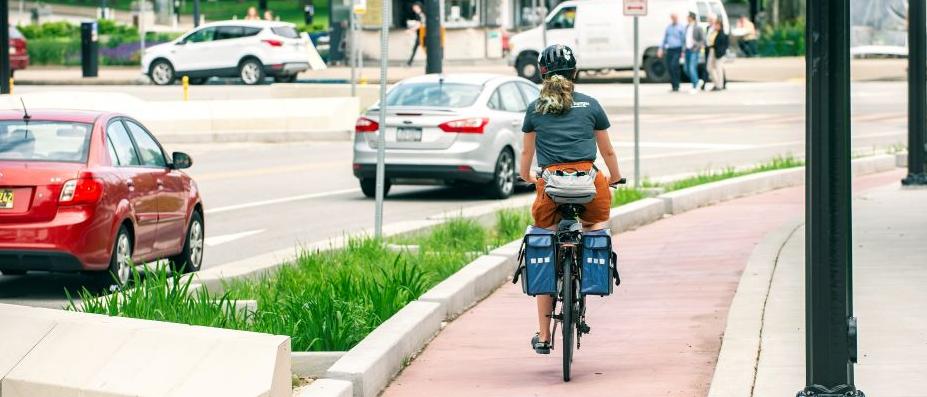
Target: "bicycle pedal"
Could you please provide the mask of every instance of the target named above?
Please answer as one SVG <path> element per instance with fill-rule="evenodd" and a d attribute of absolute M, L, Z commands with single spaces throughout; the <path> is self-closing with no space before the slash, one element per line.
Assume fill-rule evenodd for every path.
<path fill-rule="evenodd" d="M 589 334 L 591 330 L 591 326 L 590 328 L 587 324 L 584 323 L 579 326 L 579 330 L 584 334 Z"/>

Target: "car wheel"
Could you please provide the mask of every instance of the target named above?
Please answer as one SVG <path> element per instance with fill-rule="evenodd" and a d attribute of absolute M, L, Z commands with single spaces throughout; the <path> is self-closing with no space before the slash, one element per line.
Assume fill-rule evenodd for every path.
<path fill-rule="evenodd" d="M 292 83 L 296 81 L 297 80 L 297 76 L 298 75 L 295 74 L 291 75 L 286 75 L 276 76 L 274 77 L 274 81 L 278 83 Z"/>
<path fill-rule="evenodd" d="M 515 174 L 515 160 L 511 150 L 505 149 L 501 153 L 496 162 L 493 181 L 487 187 L 487 192 L 492 198 L 503 199 L 508 198 L 514 191 L 516 177 Z"/>
<path fill-rule="evenodd" d="M 176 270 L 182 270 L 183 273 L 195 272 L 201 270 L 204 250 L 204 242 L 205 230 L 202 215 L 195 211 L 191 218 L 190 225 L 187 231 L 183 249 L 178 255 L 168 258 Z"/>
<path fill-rule="evenodd" d="M 364 195 L 369 198 L 375 198 L 376 194 L 376 182 L 375 178 L 365 178 L 360 180 L 361 189 Z M 384 184 L 384 189 L 383 193 L 384 199 L 389 192 L 391 187 L 391 183 L 389 179 L 385 179 Z"/>
<path fill-rule="evenodd" d="M 26 274 L 26 270 L 0 270 L 0 274 L 4 275 L 5 276 L 19 276 L 24 275 Z"/>
<path fill-rule="evenodd" d="M 100 284 L 107 285 L 124 286 L 130 281 L 132 269 L 132 240 L 127 228 L 125 226 L 121 226 L 116 236 L 109 266 L 106 271 L 100 272 L 96 272 L 95 275 Z"/>
<path fill-rule="evenodd" d="M 174 68 L 167 60 L 159 59 L 152 64 L 150 68 L 149 75 L 152 81 L 157 85 L 170 85 L 175 82 L 176 76 Z"/>
<path fill-rule="evenodd" d="M 654 57 L 649 57 L 644 59 L 642 66 L 646 74 L 646 81 L 652 83 L 664 83 L 669 81 L 669 74 L 665 63 L 662 58 Z"/>
<path fill-rule="evenodd" d="M 242 62 L 239 67 L 239 75 L 242 81 L 247 85 L 254 85 L 263 83 L 265 76 L 262 63 L 253 57 Z"/>
<path fill-rule="evenodd" d="M 537 62 L 537 57 L 534 57 L 529 54 L 524 54 L 519 56 L 516 62 L 516 68 L 518 75 L 535 83 L 541 83 L 541 78 Z"/>

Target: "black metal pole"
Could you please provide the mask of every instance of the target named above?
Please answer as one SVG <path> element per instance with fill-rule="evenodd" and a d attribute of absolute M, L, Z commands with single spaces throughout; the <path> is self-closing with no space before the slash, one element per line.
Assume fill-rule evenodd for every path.
<path fill-rule="evenodd" d="M 759 1 L 761 0 L 749 0 L 749 17 L 751 21 L 755 23 L 756 21 L 756 17 L 759 10 Z"/>
<path fill-rule="evenodd" d="M 263 14 L 268 9 L 267 0 L 259 0 L 258 3 L 258 8 L 259 12 Z M 260 16 L 263 17 L 263 16 L 264 15 Z"/>
<path fill-rule="evenodd" d="M 806 53 L 806 215 L 806 386 L 797 396 L 833 397 L 863 396 L 854 386 L 854 364 L 856 360 L 856 321 L 853 316 L 852 301 L 851 181 L 850 66 L 849 40 L 850 16 L 849 0 L 818 0 L 807 2 Z"/>
<path fill-rule="evenodd" d="M 426 0 L 424 12 L 426 16 L 425 30 L 425 48 L 427 57 L 426 60 L 426 74 L 437 73 L 442 73 L 443 54 L 442 31 L 440 9 L 440 0 Z"/>
<path fill-rule="evenodd" d="M 11 76 L 11 72 L 9 52 L 9 25 L 9 7 L 8 0 L 0 0 L 0 27 L 3 27 L 0 30 L 0 94 L 9 94 L 11 89 L 9 81 Z"/>
<path fill-rule="evenodd" d="M 908 28 L 908 174 L 902 181 L 902 185 L 927 185 L 927 174 L 925 174 L 925 136 L 927 136 L 927 119 L 925 113 L 927 109 L 927 7 L 923 1 L 909 1 L 908 13 L 909 17 Z"/>
<path fill-rule="evenodd" d="M 193 23 L 194 27 L 198 27 L 199 26 L 201 17 L 200 16 L 200 0 L 193 0 Z"/>

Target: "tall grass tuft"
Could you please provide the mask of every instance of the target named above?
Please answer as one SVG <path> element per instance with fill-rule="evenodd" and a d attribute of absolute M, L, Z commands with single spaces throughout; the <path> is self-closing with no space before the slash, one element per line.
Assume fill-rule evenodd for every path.
<path fill-rule="evenodd" d="M 533 220 L 530 211 L 524 208 L 512 208 L 510 209 L 504 209 L 496 213 L 496 228 L 495 228 L 497 239 L 502 244 L 521 238 L 524 234 L 525 230 L 528 225 L 532 224 Z"/>
<path fill-rule="evenodd" d="M 633 202 L 645 198 L 646 195 L 644 191 L 631 187 L 626 187 L 622 186 L 615 190 L 613 194 L 612 207 L 615 207 Z"/>

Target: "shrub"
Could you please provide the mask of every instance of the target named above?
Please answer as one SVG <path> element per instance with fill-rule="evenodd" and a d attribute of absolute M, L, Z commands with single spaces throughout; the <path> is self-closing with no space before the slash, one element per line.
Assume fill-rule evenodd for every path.
<path fill-rule="evenodd" d="M 40 38 L 38 39 L 30 39 L 28 43 L 27 49 L 30 59 L 30 63 L 34 65 L 80 65 L 80 40 L 69 38 Z"/>
<path fill-rule="evenodd" d="M 758 38 L 758 48 L 761 56 L 797 56 L 805 54 L 805 22 L 801 19 L 783 23 L 776 27 L 768 26 L 763 29 L 761 34 Z"/>

